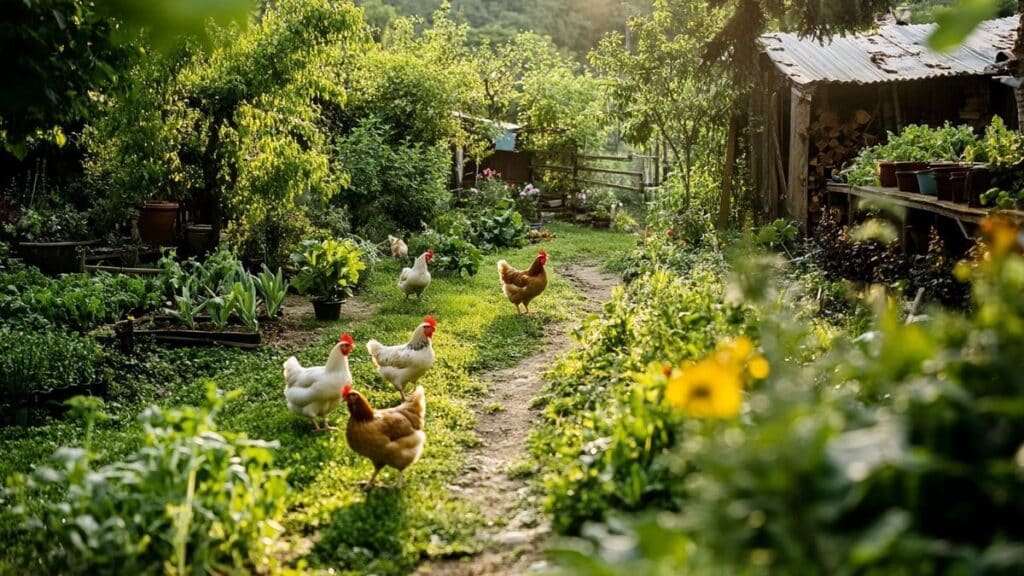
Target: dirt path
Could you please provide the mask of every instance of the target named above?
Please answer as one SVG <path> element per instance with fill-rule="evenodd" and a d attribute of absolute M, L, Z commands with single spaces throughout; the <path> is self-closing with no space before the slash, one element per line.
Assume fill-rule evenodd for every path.
<path fill-rule="evenodd" d="M 587 300 L 576 315 L 567 322 L 554 326 L 541 349 L 514 367 L 493 372 L 484 378 L 490 382 L 488 395 L 477 408 L 477 434 L 482 443 L 470 453 L 466 473 L 447 488 L 477 503 L 485 516 L 488 529 L 479 536 L 485 548 L 484 552 L 471 558 L 426 563 L 417 570 L 416 575 L 492 576 L 497 575 L 519 575 L 544 567 L 543 546 L 550 529 L 529 489 L 528 480 L 510 476 L 509 470 L 523 455 L 528 434 L 537 412 L 529 407 L 544 385 L 541 375 L 560 356 L 569 350 L 572 344 L 569 334 L 587 313 L 596 311 L 610 296 L 611 288 L 618 284 L 618 278 L 600 271 L 596 265 L 572 265 L 560 271 Z"/>

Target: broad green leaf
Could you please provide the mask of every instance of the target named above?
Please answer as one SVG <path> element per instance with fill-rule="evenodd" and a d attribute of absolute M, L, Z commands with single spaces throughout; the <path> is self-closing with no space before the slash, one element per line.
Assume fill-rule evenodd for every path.
<path fill-rule="evenodd" d="M 998 3 L 994 0 L 961 0 L 957 5 L 941 12 L 936 18 L 936 28 L 928 39 L 928 47 L 936 51 L 949 51 L 958 47 L 982 21 L 995 17 L 998 13 Z"/>

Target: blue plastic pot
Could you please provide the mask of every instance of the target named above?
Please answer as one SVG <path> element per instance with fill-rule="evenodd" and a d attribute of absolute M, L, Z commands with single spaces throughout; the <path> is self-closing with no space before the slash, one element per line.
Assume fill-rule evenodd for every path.
<path fill-rule="evenodd" d="M 923 170 L 915 172 L 918 183 L 919 192 L 926 195 L 935 196 L 937 195 L 937 186 L 935 176 L 933 170 Z"/>

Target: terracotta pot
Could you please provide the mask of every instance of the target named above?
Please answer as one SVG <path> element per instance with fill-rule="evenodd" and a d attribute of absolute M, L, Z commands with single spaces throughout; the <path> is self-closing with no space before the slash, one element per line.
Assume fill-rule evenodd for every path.
<path fill-rule="evenodd" d="M 330 301 L 312 300 L 315 316 L 318 321 L 337 321 L 340 317 L 340 312 L 343 301 Z"/>
<path fill-rule="evenodd" d="M 892 162 L 878 162 L 880 186 L 885 187 L 897 187 L 896 170 L 896 163 Z"/>
<path fill-rule="evenodd" d="M 174 243 L 176 218 L 179 206 L 178 202 L 160 201 L 146 201 L 140 213 L 138 221 L 138 229 L 141 240 L 152 247 L 170 246 Z"/>
<path fill-rule="evenodd" d="M 981 207 L 980 197 L 983 193 L 987 192 L 991 185 L 991 172 L 987 167 L 979 166 L 974 166 L 968 172 L 966 181 L 967 197 L 969 206 L 974 207 Z"/>
<path fill-rule="evenodd" d="M 897 171 L 896 173 L 897 179 L 898 187 L 899 191 L 919 193 L 916 171 Z"/>

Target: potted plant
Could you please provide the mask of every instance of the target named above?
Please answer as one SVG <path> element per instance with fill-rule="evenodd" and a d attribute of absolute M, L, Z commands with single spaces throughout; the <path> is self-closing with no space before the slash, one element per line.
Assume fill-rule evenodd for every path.
<path fill-rule="evenodd" d="M 83 252 L 86 246 L 96 244 L 98 240 L 88 238 L 89 232 L 88 218 L 85 213 L 75 210 L 72 206 L 64 205 L 51 210 L 29 208 L 14 222 L 5 227 L 5 232 L 18 242 L 18 252 L 26 263 L 38 267 L 42 272 L 54 275 L 64 273 L 78 272 L 82 270 Z"/>
<path fill-rule="evenodd" d="M 298 250 L 292 253 L 291 261 L 298 269 L 292 283 L 300 293 L 310 296 L 316 318 L 323 321 L 336 320 L 340 317 L 340 307 L 345 298 L 351 295 L 353 287 L 358 283 L 360 272 L 367 267 L 361 257 L 361 250 L 357 244 L 351 240 L 340 241 L 332 239 L 320 240 L 306 240 L 300 243 Z"/>

